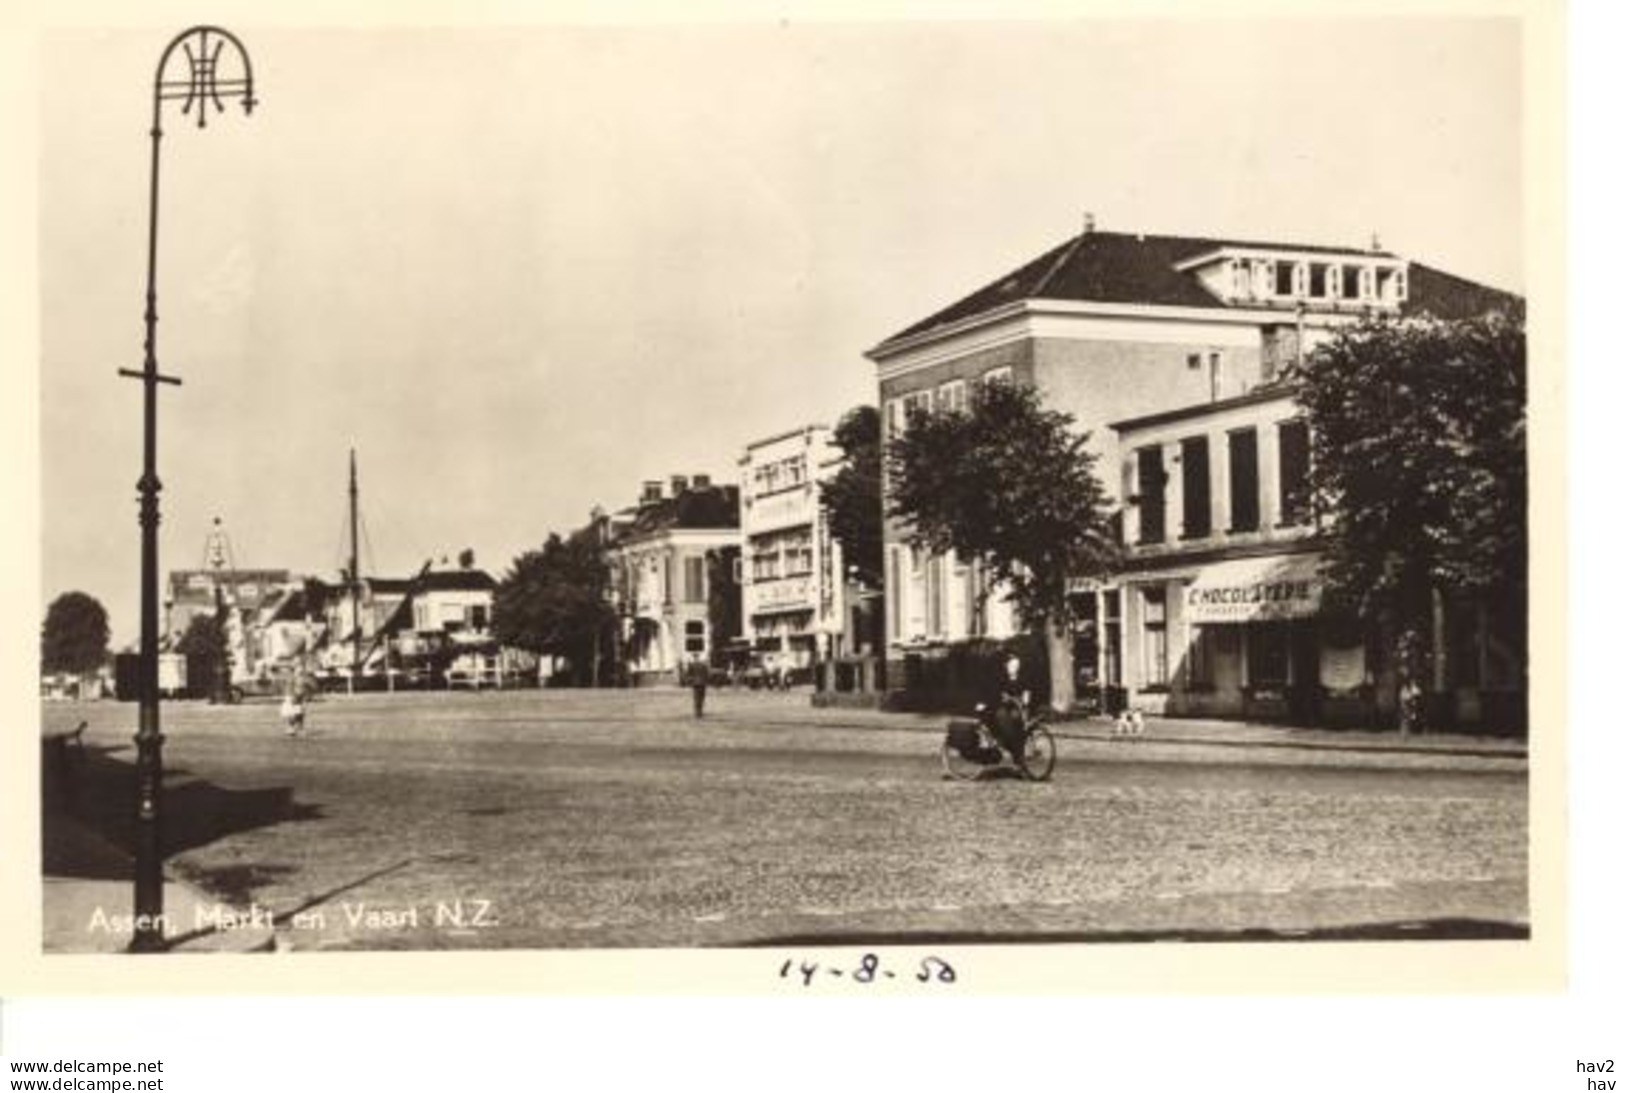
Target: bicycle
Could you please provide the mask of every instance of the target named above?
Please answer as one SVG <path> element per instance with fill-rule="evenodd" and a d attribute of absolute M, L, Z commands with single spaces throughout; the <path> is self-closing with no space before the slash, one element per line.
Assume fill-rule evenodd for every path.
<path fill-rule="evenodd" d="M 975 780 L 993 771 L 1007 767 L 1007 752 L 993 736 L 983 717 L 975 720 L 951 720 L 940 750 L 943 767 L 949 778 L 960 781 Z M 1024 743 L 1020 754 L 1015 757 L 1015 769 L 1022 777 L 1032 781 L 1047 781 L 1052 774 L 1056 760 L 1056 745 L 1041 713 L 1031 713 L 1023 707 L 1013 706 L 1022 714 Z"/>

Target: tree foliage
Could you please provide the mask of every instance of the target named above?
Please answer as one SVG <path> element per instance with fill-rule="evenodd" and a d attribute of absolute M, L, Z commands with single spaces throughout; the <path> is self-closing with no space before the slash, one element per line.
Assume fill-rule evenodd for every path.
<path fill-rule="evenodd" d="M 88 673 L 97 669 L 106 661 L 110 633 L 107 613 L 98 600 L 84 592 L 70 591 L 55 598 L 48 607 L 41 631 L 41 659 L 43 669 L 48 672 Z"/>
<path fill-rule="evenodd" d="M 556 534 L 550 535 L 540 550 L 520 554 L 499 584 L 494 597 L 492 631 L 499 642 L 539 654 L 566 658 L 583 683 L 596 657 L 612 639 L 614 615 L 607 599 L 609 572 L 601 547 L 591 535 L 584 534 L 565 539 Z"/>
<path fill-rule="evenodd" d="M 1077 432 L 1072 415 L 1043 407 L 1037 389 L 996 382 L 980 389 L 967 411 L 943 411 L 911 417 L 904 435 L 888 444 L 889 514 L 906 522 L 911 542 L 939 554 L 953 549 L 960 557 L 978 559 L 1008 592 L 1025 624 L 1049 638 L 1051 688 L 1058 705 L 1070 702 L 1071 678 L 1068 650 L 1060 635 L 1073 616 L 1067 587 L 1072 578 L 1103 576 L 1119 554 L 1103 485 L 1095 472 L 1096 456 L 1087 449 L 1088 434 Z"/>
<path fill-rule="evenodd" d="M 742 592 L 736 574 L 742 553 L 738 546 L 729 546 L 706 551 L 707 581 L 707 616 L 709 621 L 711 649 L 714 657 L 725 644 L 740 637 L 743 632 Z"/>
<path fill-rule="evenodd" d="M 229 678 L 229 637 L 223 614 L 194 614 L 176 646 L 176 651 L 185 656 L 188 670 L 187 683 L 189 691 L 209 696 L 211 700 L 223 697 Z"/>
<path fill-rule="evenodd" d="M 843 465 L 821 488 L 821 501 L 827 512 L 832 536 L 841 546 L 845 562 L 866 585 L 879 586 L 883 579 L 883 517 L 881 487 L 882 452 L 880 415 L 874 406 L 864 405 L 849 410 L 835 427 L 833 439 L 845 456 Z"/>
<path fill-rule="evenodd" d="M 1333 598 L 1369 617 L 1387 618 L 1394 623 L 1402 692 L 1425 677 L 1432 598 L 1436 592 L 1508 595 L 1521 605 L 1527 585 L 1526 344 L 1521 314 L 1495 314 L 1467 320 L 1375 319 L 1345 330 L 1312 354 L 1292 375 L 1313 436 L 1310 486 L 1325 529 L 1328 591 Z M 1404 727 L 1417 727 L 1418 710 L 1406 711 Z"/>

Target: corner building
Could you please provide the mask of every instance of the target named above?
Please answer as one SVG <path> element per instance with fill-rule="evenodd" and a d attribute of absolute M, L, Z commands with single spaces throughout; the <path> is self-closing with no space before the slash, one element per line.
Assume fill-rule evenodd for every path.
<path fill-rule="evenodd" d="M 1074 648 L 1079 690 L 1175 712 L 1248 716 L 1305 716 L 1285 687 L 1265 688 L 1263 673 L 1305 680 L 1310 669 L 1301 620 L 1318 615 L 1318 584 L 1311 581 L 1303 598 L 1260 607 L 1245 621 L 1241 603 L 1229 604 L 1231 625 L 1212 617 L 1235 588 L 1300 584 L 1315 564 L 1309 550 L 1292 546 L 1313 533 L 1280 498 L 1281 474 L 1297 475 L 1303 436 L 1287 423 L 1294 411 L 1276 386 L 1285 369 L 1340 328 L 1371 314 L 1465 317 L 1508 306 L 1513 297 L 1378 248 L 1338 247 L 1097 231 L 1088 221 L 1083 232 L 880 343 L 865 354 L 876 365 L 883 425 L 888 440 L 904 432 L 912 415 L 965 406 L 980 383 L 1011 382 L 1038 386 L 1047 405 L 1068 412 L 1088 434 L 1106 490 L 1124 510 L 1126 543 L 1136 566 L 1157 563 L 1156 538 L 1189 534 L 1209 547 L 1161 575 L 1166 589 L 1144 596 L 1155 575 L 1125 575 L 1103 587 L 1077 586 L 1083 613 Z M 912 550 L 895 520 L 885 530 L 888 679 L 907 680 L 909 659 L 944 656 L 951 645 L 972 638 L 1009 638 L 1021 622 L 973 564 Z M 1180 704 L 1161 698 L 1178 674 L 1177 648 L 1165 646 L 1200 618 L 1203 663 L 1194 670 L 1239 682 L 1200 701 L 1202 683 L 1192 682 Z M 1258 624 L 1250 677 L 1225 626 Z M 1246 552 L 1279 557 L 1285 581 L 1265 579 L 1264 563 Z M 1170 503 L 1182 522 L 1169 529 Z M 1189 581 L 1205 591 L 1190 599 Z M 1258 697 L 1239 701 L 1242 686 Z M 1210 527 L 1200 535 L 1202 507 Z"/>

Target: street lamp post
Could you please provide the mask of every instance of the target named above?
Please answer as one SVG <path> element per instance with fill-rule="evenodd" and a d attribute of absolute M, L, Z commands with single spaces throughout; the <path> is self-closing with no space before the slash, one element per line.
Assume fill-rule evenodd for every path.
<path fill-rule="evenodd" d="M 134 889 L 135 922 L 130 946 L 131 952 L 155 952 L 164 949 L 161 814 L 162 768 L 158 684 L 158 576 L 157 535 L 161 484 L 156 473 L 157 386 L 161 383 L 179 385 L 179 379 L 158 373 L 156 349 L 156 272 L 159 199 L 159 157 L 163 102 L 180 100 L 183 115 L 196 109 L 197 126 L 204 128 L 209 108 L 224 112 L 221 94 L 239 96 L 246 114 L 255 106 L 250 60 L 241 42 L 229 32 L 213 26 L 194 26 L 175 37 L 163 51 L 154 78 L 145 322 L 144 365 L 140 371 L 119 369 L 120 375 L 143 381 L 143 474 L 138 483 L 141 536 L 141 646 L 137 744 L 136 855 Z M 189 69 L 184 79 L 166 79 L 167 68 L 178 50 L 185 56 Z M 227 66 L 223 71 L 221 62 L 228 46 Z"/>

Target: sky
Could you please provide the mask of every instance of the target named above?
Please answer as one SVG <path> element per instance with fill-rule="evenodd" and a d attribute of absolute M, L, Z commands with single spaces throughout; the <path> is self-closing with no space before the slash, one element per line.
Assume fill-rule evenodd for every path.
<path fill-rule="evenodd" d="M 161 569 L 199 567 L 213 519 L 224 523 L 236 568 L 282 568 L 332 579 L 347 555 L 347 454 L 358 453 L 365 572 L 398 577 L 468 546 L 499 577 L 519 553 L 583 523 L 592 507 L 631 504 L 643 479 L 698 472 L 733 481 L 744 444 L 875 400 L 875 368 L 862 354 L 893 333 L 1075 234 L 1091 212 L 1099 229 L 1344 245 L 1370 242 L 1498 288 L 1524 290 L 1521 44 L 1515 21 L 1404 20 L 810 24 L 425 30 L 237 29 L 252 56 L 260 105 L 248 118 L 232 103 L 202 131 L 168 107 L 163 144 L 158 266 L 159 365 L 184 385 L 160 389 Z M 65 590 L 85 590 L 108 606 L 116 646 L 137 635 L 141 386 L 115 373 L 141 365 L 152 69 L 168 37 L 143 31 L 48 32 L 39 51 L 38 194 L 41 607 Z"/>

